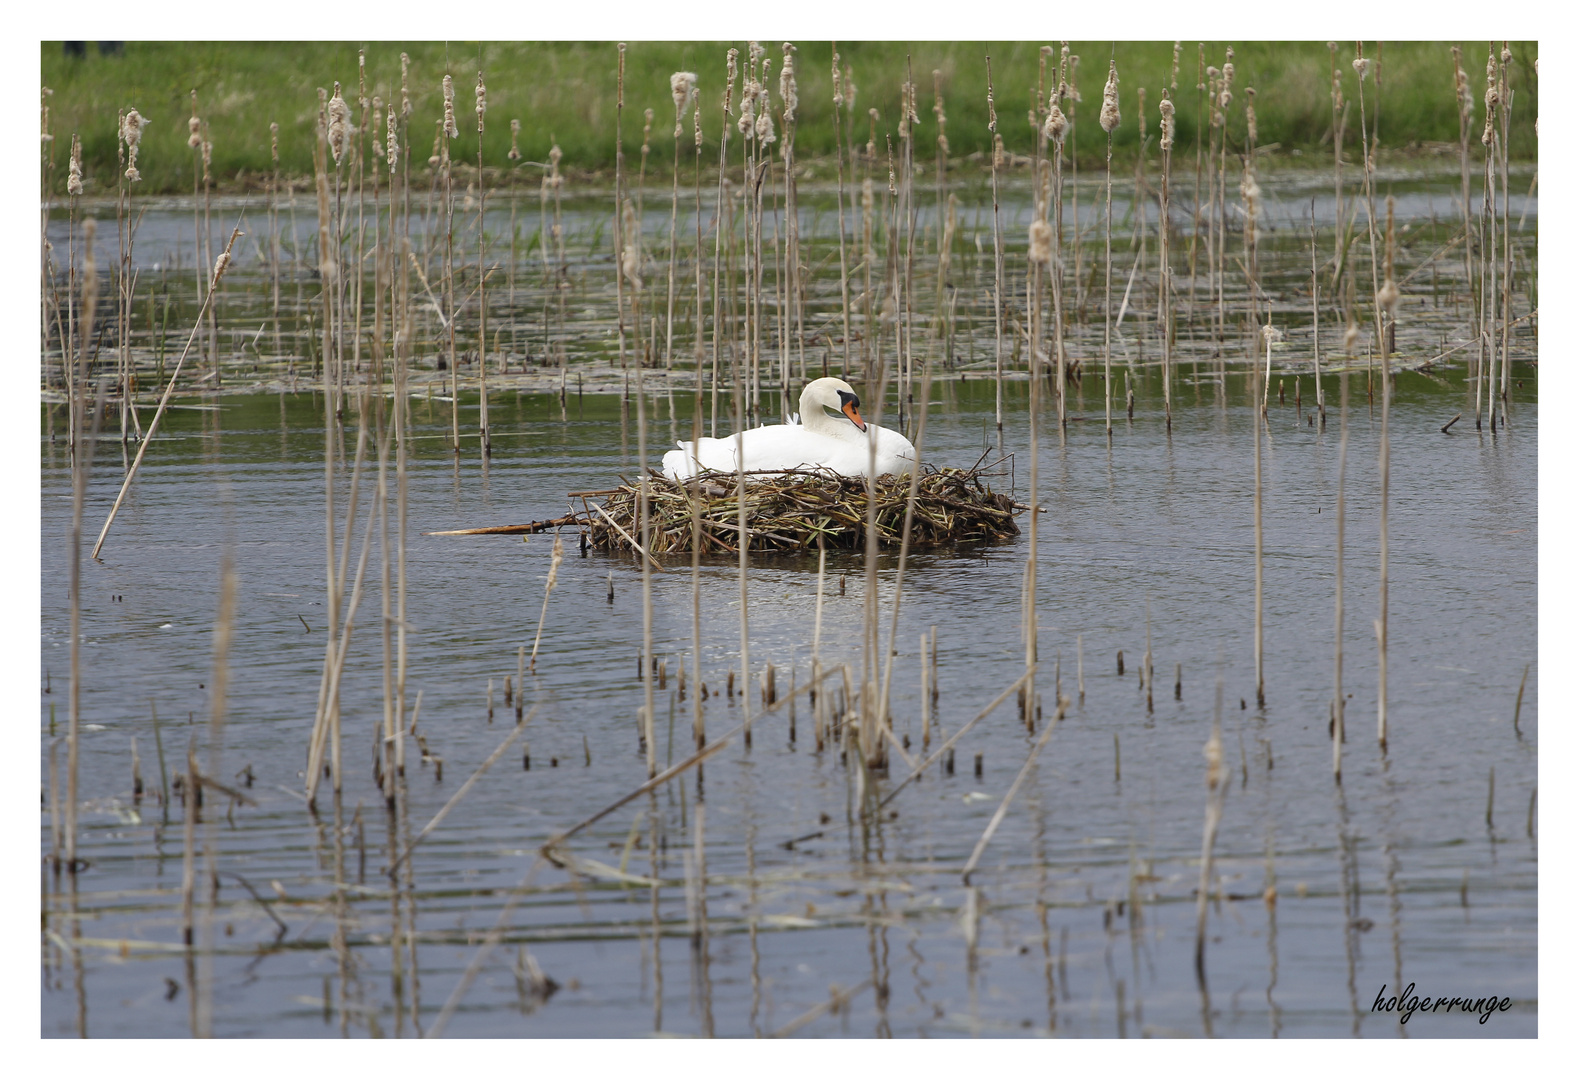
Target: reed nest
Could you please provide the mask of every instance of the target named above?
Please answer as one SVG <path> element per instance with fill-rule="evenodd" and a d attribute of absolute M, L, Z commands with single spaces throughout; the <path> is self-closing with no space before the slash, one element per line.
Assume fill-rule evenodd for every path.
<path fill-rule="evenodd" d="M 819 539 L 829 549 L 858 550 L 864 548 L 867 504 L 866 479 L 808 471 L 748 473 L 745 494 L 749 551 L 804 552 L 817 547 Z M 988 488 L 979 469 L 935 468 L 924 465 L 917 489 L 910 539 L 912 547 L 1009 539 L 1020 533 L 1013 516 L 1025 507 Z M 648 491 L 652 554 L 691 553 L 693 500 L 700 499 L 700 548 L 705 554 L 739 552 L 739 506 L 735 473 L 705 473 L 693 480 L 678 483 L 653 472 Z M 611 491 L 604 507 L 588 510 L 589 542 L 597 549 L 630 551 L 639 531 L 639 488 L 628 482 Z M 875 486 L 877 536 L 881 545 L 900 545 L 910 484 L 909 476 L 880 476 Z"/>

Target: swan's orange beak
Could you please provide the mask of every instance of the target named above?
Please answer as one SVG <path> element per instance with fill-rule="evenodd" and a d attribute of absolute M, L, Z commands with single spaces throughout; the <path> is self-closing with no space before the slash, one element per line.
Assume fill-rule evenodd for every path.
<path fill-rule="evenodd" d="M 867 428 L 866 423 L 861 418 L 858 407 L 854 400 L 846 400 L 842 406 L 842 411 L 855 425 L 860 431 L 865 432 Z"/>

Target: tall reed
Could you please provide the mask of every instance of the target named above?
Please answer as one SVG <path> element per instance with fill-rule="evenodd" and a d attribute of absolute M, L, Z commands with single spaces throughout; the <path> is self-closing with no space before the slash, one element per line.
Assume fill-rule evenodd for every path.
<path fill-rule="evenodd" d="M 1112 154 L 1112 134 L 1120 122 L 1116 61 L 1110 60 L 1110 68 L 1099 119 L 1100 124 L 1107 136 L 1105 183 L 1105 238 L 1104 337 L 1104 375 L 1105 427 L 1110 444 L 1112 435 L 1111 308 L 1112 264 L 1111 236 L 1112 226 L 1112 178 L 1111 174 Z"/>
<path fill-rule="evenodd" d="M 1159 205 L 1159 288 L 1161 294 L 1159 309 L 1163 350 L 1163 385 L 1166 429 L 1171 432 L 1172 330 L 1172 272 L 1170 256 L 1171 219 L 1170 210 L 1170 179 L 1172 150 L 1175 130 L 1174 107 L 1169 90 L 1165 87 L 1159 105 L 1161 120 L 1161 132 L 1159 146 L 1162 157 Z"/>

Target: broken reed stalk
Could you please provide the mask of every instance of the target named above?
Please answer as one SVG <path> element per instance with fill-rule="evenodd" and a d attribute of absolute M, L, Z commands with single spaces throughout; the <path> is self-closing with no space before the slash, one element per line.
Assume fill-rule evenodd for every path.
<path fill-rule="evenodd" d="M 1340 421 L 1339 462 L 1336 505 L 1336 532 L 1334 675 L 1334 695 L 1331 713 L 1333 748 L 1332 763 L 1334 778 L 1341 782 L 1342 760 L 1342 745 L 1344 738 L 1343 651 L 1343 558 L 1345 515 L 1345 494 L 1344 489 L 1347 443 L 1348 374 L 1346 366 L 1340 373 Z"/>
<path fill-rule="evenodd" d="M 913 521 L 921 469 L 920 463 L 930 397 L 931 375 L 930 364 L 924 362 L 921 392 L 922 396 L 916 432 L 915 449 L 915 462 L 909 470 L 910 479 L 906 500 L 904 520 L 894 586 L 888 649 L 885 659 L 880 704 L 880 716 L 887 718 L 893 662 L 896 653 L 898 622 L 904 576 L 910 547 L 911 529 Z"/>
<path fill-rule="evenodd" d="M 1200 862 L 1200 873 L 1197 890 L 1195 965 L 1198 982 L 1205 986 L 1206 914 L 1215 839 L 1221 819 L 1223 805 L 1229 785 L 1224 768 L 1221 737 L 1222 680 L 1220 675 L 1217 682 L 1216 700 L 1212 733 L 1205 747 L 1207 796 Z"/>
<path fill-rule="evenodd" d="M 1379 614 L 1375 624 L 1378 647 L 1378 740 L 1384 754 L 1387 747 L 1387 690 L 1388 574 L 1388 549 L 1389 537 L 1388 522 L 1390 467 L 1389 406 L 1391 395 L 1391 365 L 1384 351 L 1381 374 L 1381 390 L 1382 396 L 1380 442 L 1378 467 L 1380 480 L 1379 590 L 1378 594 Z M 1389 219 L 1392 200 L 1389 196 Z"/>
<path fill-rule="evenodd" d="M 656 750 L 653 675 L 651 559 L 643 559 L 641 566 L 642 602 L 642 666 L 644 737 L 649 777 L 656 773 Z M 643 381 L 645 362 L 638 358 L 636 378 L 638 430 L 638 464 L 640 479 L 638 491 L 639 513 L 638 523 L 644 546 L 650 550 L 651 523 L 646 445 L 647 433 L 645 395 Z"/>
<path fill-rule="evenodd" d="M 988 824 L 961 873 L 962 884 L 970 886 L 970 877 L 987 845 L 1004 818 L 1013 799 L 1029 774 L 1039 753 L 1045 745 L 1063 717 L 1068 703 L 1067 698 L 1060 698 L 1053 719 L 1046 724 L 1040 736 L 1033 745 L 1025 761 Z M 1027 677 L 1033 673 L 1028 670 Z"/>
<path fill-rule="evenodd" d="M 424 827 L 407 844 L 399 856 L 392 861 L 385 873 L 393 879 L 399 867 L 408 860 L 416 846 L 429 835 L 482 777 L 503 755 L 525 731 L 526 726 L 539 710 L 535 706 L 516 724 L 510 733 L 492 753 L 477 768 Z"/>
<path fill-rule="evenodd" d="M 551 859 L 553 849 L 583 830 L 634 800 L 661 787 L 726 748 L 734 737 L 745 730 L 747 723 L 743 721 L 691 756 L 656 775 L 626 795 L 572 826 L 553 835 L 539 847 L 539 852 Z M 755 719 L 759 722 L 793 701 L 795 694 L 815 690 L 821 694 L 820 683 L 810 681 L 805 685 L 764 707 Z M 742 693 L 742 701 L 749 701 L 750 694 Z M 836 672 L 829 670 L 823 678 L 831 677 Z"/>
<path fill-rule="evenodd" d="M 209 686 L 211 706 L 208 758 L 208 777 L 224 776 L 221 762 L 229 676 L 229 654 L 234 628 L 239 577 L 235 569 L 231 553 L 227 550 L 220 559 L 221 595 L 212 637 L 213 666 Z M 212 977 L 214 942 L 214 911 L 217 889 L 217 851 L 214 817 L 211 813 L 205 822 L 204 849 L 205 875 L 210 887 L 204 890 L 204 907 L 201 980 L 204 990 L 197 1003 L 199 1021 L 198 1030 L 203 1037 L 209 1035 L 212 1021 Z M 198 785 L 194 783 L 188 796 L 196 801 Z"/>
<path fill-rule="evenodd" d="M 1325 423 L 1324 396 L 1320 364 L 1319 325 L 1319 285 L 1316 262 L 1316 246 L 1314 222 L 1314 196 L 1311 205 L 1309 230 L 1311 247 L 1312 315 L 1312 349 L 1317 409 L 1320 426 L 1324 431 Z"/>
<path fill-rule="evenodd" d="M 897 796 L 902 790 L 950 751 L 961 738 L 1011 696 L 1022 690 L 1034 674 L 1034 670 L 1024 672 L 995 698 L 929 756 L 920 761 L 906 778 L 891 790 L 878 804 L 878 809 L 883 808 Z"/>
<path fill-rule="evenodd" d="M 77 868 L 76 849 L 79 728 L 81 699 L 81 523 L 89 474 L 99 432 L 105 397 L 105 385 L 101 379 L 96 392 L 91 423 L 80 415 L 75 425 L 80 434 L 87 425 L 86 444 L 78 446 L 72 465 L 73 501 L 72 523 L 68 533 L 70 565 L 70 626 L 71 636 L 67 747 L 67 798 L 65 810 L 65 864 L 73 874 Z M 92 228 L 85 230 L 90 246 L 85 266 L 94 283 L 91 244 L 93 233 Z M 77 396 L 79 412 L 85 406 L 86 385 Z M 91 304 L 84 308 L 91 313 Z"/>
<path fill-rule="evenodd" d="M 214 291 L 229 265 L 234 241 L 242 234 L 238 223 L 234 229 L 225 249 L 217 259 L 213 268 L 207 293 L 192 330 L 179 358 L 147 433 L 139 444 L 137 453 L 128 471 L 97 540 L 90 557 L 96 560 L 112 524 L 164 413 L 174 389 L 183 364 L 203 323 L 203 318 L 211 303 Z M 92 307 L 84 303 L 85 318 L 91 315 Z"/>
<path fill-rule="evenodd" d="M 563 558 L 563 545 L 561 536 L 556 532 L 551 554 L 551 562 L 545 585 L 545 593 L 538 626 L 534 639 L 529 668 L 535 674 L 535 663 L 546 618 L 546 612 L 551 594 L 556 584 L 558 570 Z"/>

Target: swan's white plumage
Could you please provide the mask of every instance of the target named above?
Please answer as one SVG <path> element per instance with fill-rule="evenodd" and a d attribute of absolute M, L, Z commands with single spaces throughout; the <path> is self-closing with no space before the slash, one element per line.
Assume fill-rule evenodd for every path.
<path fill-rule="evenodd" d="M 737 451 L 743 450 L 745 472 L 821 469 L 848 476 L 882 475 L 906 472 L 916 460 L 915 447 L 899 432 L 867 424 L 864 433 L 856 424 L 859 404 L 850 385 L 841 380 L 823 377 L 807 385 L 800 398 L 801 424 L 763 426 L 721 439 L 701 438 L 693 451 L 691 442 L 679 442 L 679 449 L 664 454 L 663 474 L 671 479 L 689 479 L 700 471 L 735 472 L 742 467 Z M 871 453 L 873 440 L 876 448 L 875 473 Z"/>

